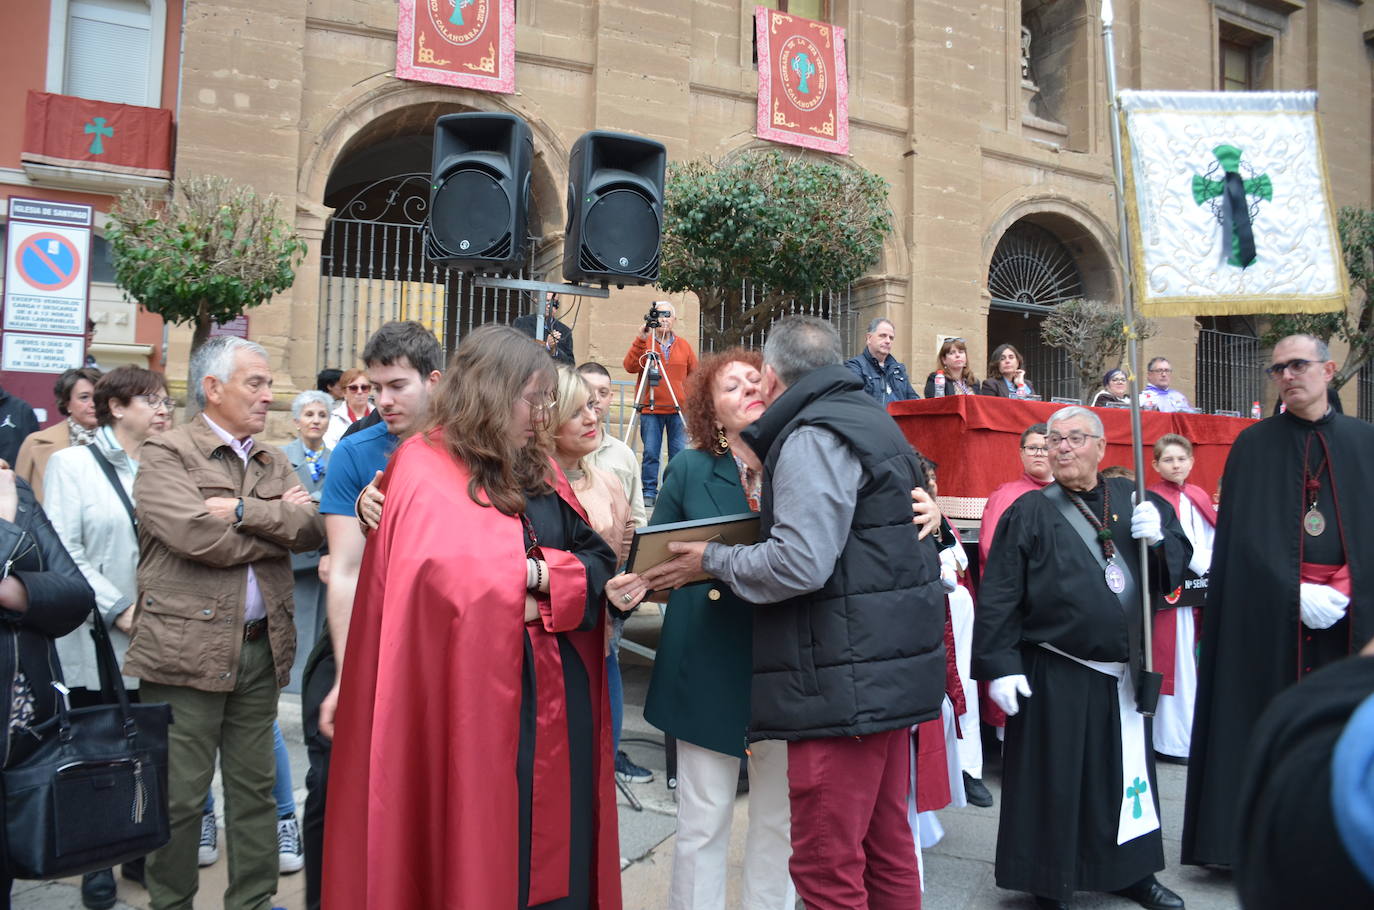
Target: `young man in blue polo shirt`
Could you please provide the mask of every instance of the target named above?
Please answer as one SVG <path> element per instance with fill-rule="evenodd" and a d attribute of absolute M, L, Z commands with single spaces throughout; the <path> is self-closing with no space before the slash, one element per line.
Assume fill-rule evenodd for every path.
<path fill-rule="evenodd" d="M 306 864 L 306 903 L 309 910 L 319 909 L 326 790 L 334 716 L 353 601 L 366 542 L 355 514 L 355 503 L 362 490 L 385 469 L 388 458 L 403 439 L 420 429 L 428 412 L 429 397 L 440 379 L 444 353 L 433 333 L 416 321 L 386 323 L 369 339 L 363 353 L 367 374 L 376 391 L 376 422 L 368 426 L 354 425 L 332 451 L 320 502 L 329 548 L 328 586 L 326 596 L 329 635 L 322 637 L 306 666 L 303 690 L 305 732 L 310 760 L 302 833 Z"/>

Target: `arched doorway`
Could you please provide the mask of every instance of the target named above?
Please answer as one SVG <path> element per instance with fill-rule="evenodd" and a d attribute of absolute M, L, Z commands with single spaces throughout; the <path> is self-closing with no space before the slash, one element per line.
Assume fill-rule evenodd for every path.
<path fill-rule="evenodd" d="M 1063 351 L 1044 345 L 1039 336 L 1044 317 L 1058 304 L 1068 300 L 1087 297 L 1109 300 L 1112 296 L 1111 272 L 1104 254 L 1087 231 L 1063 214 L 1039 213 L 1018 220 L 1003 233 L 990 259 L 987 285 L 990 296 L 987 343 L 989 353 L 1002 343 L 1011 343 L 1024 355 L 1029 382 L 1046 401 L 1054 397 L 1077 399 L 1079 392 L 1077 376 Z"/>
<path fill-rule="evenodd" d="M 325 188 L 324 203 L 334 209 L 321 239 L 319 364 L 345 368 L 359 363 L 366 340 L 384 321 L 413 318 L 431 328 L 449 354 L 472 328 L 489 322 L 509 323 L 533 306 L 529 293 L 478 286 L 471 276 L 433 265 L 424 256 L 423 225 L 428 215 L 433 126 L 438 116 L 465 110 L 454 104 L 426 103 L 390 111 L 358 132 L 339 156 Z M 540 274 L 554 252 L 543 240 L 561 225 L 561 205 L 540 188 L 548 183 L 534 179 L 528 223 L 534 238 L 522 277 Z"/>

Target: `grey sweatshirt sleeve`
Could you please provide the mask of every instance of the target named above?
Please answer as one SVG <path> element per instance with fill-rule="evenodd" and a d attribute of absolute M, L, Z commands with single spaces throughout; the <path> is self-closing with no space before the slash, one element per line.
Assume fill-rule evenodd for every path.
<path fill-rule="evenodd" d="M 833 433 L 816 427 L 803 427 L 793 432 L 783 444 L 773 473 L 772 486 L 774 523 L 767 539 L 755 545 L 731 547 L 716 543 L 706 546 L 702 566 L 711 575 L 724 581 L 742 599 L 757 604 L 773 603 L 818 590 L 831 575 L 848 536 L 863 472 L 857 457 Z"/>

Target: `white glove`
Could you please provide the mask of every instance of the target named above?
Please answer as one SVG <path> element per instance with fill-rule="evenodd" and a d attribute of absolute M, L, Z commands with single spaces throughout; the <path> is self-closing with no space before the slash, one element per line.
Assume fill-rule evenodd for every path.
<path fill-rule="evenodd" d="M 948 594 L 954 592 L 958 587 L 957 573 L 953 569 L 942 560 L 940 575 L 940 579 L 944 593 Z"/>
<path fill-rule="evenodd" d="M 1022 673 L 998 678 L 989 683 L 989 694 L 994 702 L 1003 712 L 1009 716 L 1017 714 L 1019 710 L 1018 694 L 1023 697 L 1030 697 L 1032 693 L 1026 677 Z"/>
<path fill-rule="evenodd" d="M 1188 566 L 1197 576 L 1202 576 L 1208 573 L 1212 559 L 1212 550 L 1209 548 L 1195 547 Z"/>
<path fill-rule="evenodd" d="M 1303 624 L 1313 629 L 1320 630 L 1329 628 L 1345 616 L 1350 599 L 1339 591 L 1328 585 L 1301 583 L 1300 588 L 1300 614 Z"/>
<path fill-rule="evenodd" d="M 1143 539 L 1152 547 L 1162 541 L 1162 521 L 1159 513 L 1153 502 L 1145 501 L 1135 506 L 1132 514 L 1131 527 L 1132 538 Z"/>

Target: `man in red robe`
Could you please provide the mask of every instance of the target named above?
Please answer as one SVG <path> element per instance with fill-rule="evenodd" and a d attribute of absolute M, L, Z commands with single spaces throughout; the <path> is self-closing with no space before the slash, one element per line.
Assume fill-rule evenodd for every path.
<path fill-rule="evenodd" d="M 614 568 L 614 556 L 590 527 L 560 473 L 557 495 L 529 496 L 523 519 L 477 505 L 468 494 L 468 475 L 432 433 L 411 438 L 399 448 L 384 483 L 387 500 L 380 526 L 369 538 L 350 630 L 337 719 L 326 820 L 324 905 L 332 910 L 360 908 L 620 908 L 619 849 L 610 763 L 612 754 L 604 675 L 604 585 Z M 524 621 L 529 534 L 538 536 L 532 552 L 549 566 L 548 594 L 538 597 L 539 619 Z"/>

